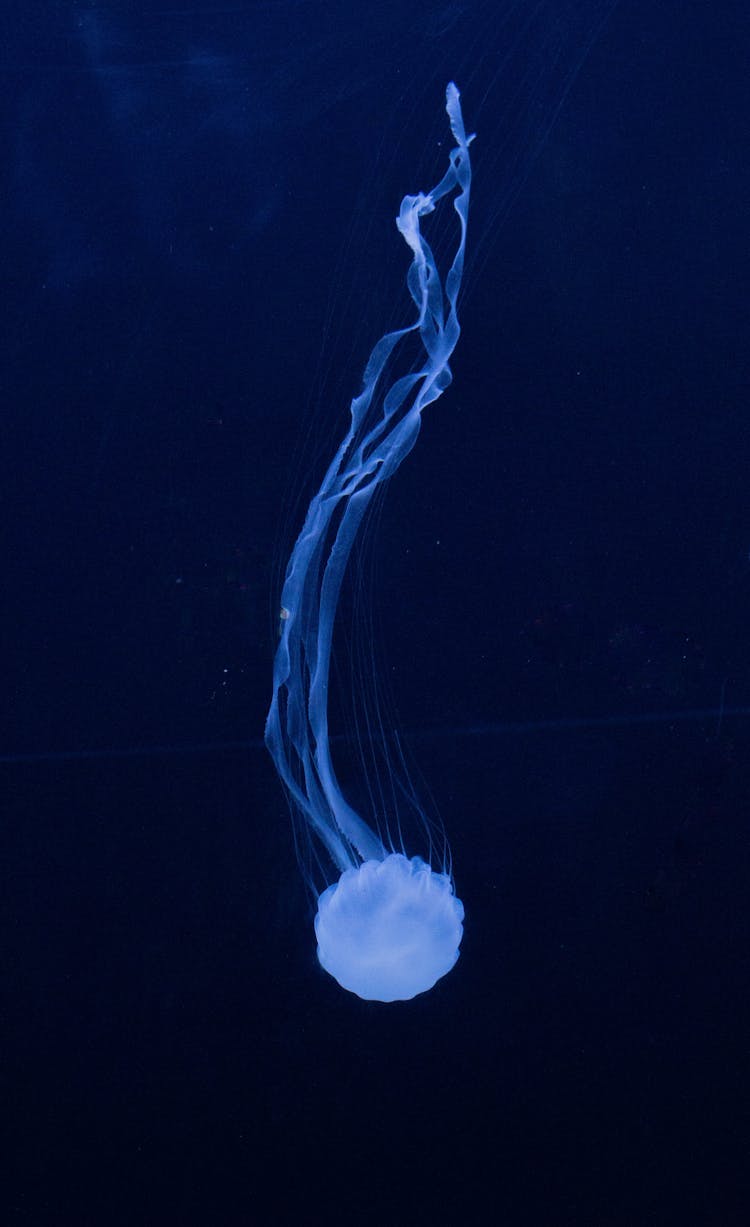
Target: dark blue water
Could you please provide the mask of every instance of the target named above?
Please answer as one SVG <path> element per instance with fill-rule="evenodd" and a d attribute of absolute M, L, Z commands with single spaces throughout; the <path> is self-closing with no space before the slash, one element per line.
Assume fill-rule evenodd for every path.
<path fill-rule="evenodd" d="M 344 1218 L 377 1224 L 743 1224 L 746 1220 L 750 708 L 750 432 L 747 425 L 748 18 L 742 5 L 607 3 L 286 3 L 231 6 L 31 5 L 6 17 L 0 77 L 3 105 L 3 665 L 2 730 L 4 1221 L 16 1224 L 264 1224 Z M 406 257 L 392 223 L 402 194 L 430 185 L 445 159 L 444 87 L 458 81 L 468 128 L 477 130 L 469 257 L 453 388 L 427 413 L 418 446 L 392 484 L 341 612 L 337 676 L 342 696 L 352 689 L 351 656 L 375 660 L 400 730 L 448 830 L 468 924 L 458 967 L 429 994 L 405 1006 L 372 1006 L 345 994 L 316 967 L 309 901 L 296 863 L 286 805 L 262 744 L 283 567 L 306 506 L 339 437 L 371 343 L 404 317 Z M 335 702 L 337 750 L 348 769 L 346 701 Z M 372 634 L 353 595 L 375 611 Z"/>

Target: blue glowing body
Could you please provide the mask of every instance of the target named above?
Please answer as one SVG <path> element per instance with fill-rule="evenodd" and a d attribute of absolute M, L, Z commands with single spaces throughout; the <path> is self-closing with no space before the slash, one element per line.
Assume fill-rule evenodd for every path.
<path fill-rule="evenodd" d="M 377 833 L 347 802 L 338 783 L 330 753 L 328 723 L 328 693 L 333 627 L 344 574 L 362 520 L 378 487 L 392 476 L 417 441 L 423 409 L 440 396 L 452 380 L 449 362 L 460 333 L 456 306 L 463 270 L 471 177 L 469 151 L 457 87 L 451 83 L 446 92 L 446 108 L 455 142 L 444 177 L 430 193 L 404 197 L 396 223 L 413 256 L 406 282 L 418 315 L 410 326 L 385 334 L 374 347 L 367 362 L 361 392 L 352 400 L 350 425 L 308 509 L 304 525 L 290 556 L 281 598 L 281 633 L 274 664 L 272 700 L 266 723 L 265 741 L 293 804 L 325 846 L 342 875 L 366 862 L 385 862 L 392 853 Z M 422 234 L 419 220 L 450 196 L 458 219 L 458 243 L 443 284 L 432 250 Z M 404 375 L 393 375 L 398 344 L 410 336 L 418 340 L 424 356 Z M 435 874 L 436 886 L 445 894 L 446 874 Z M 424 889 L 424 873 L 410 875 Z M 455 899 L 458 926 L 464 913 Z M 457 956 L 455 931 L 454 950 L 446 971 Z"/>

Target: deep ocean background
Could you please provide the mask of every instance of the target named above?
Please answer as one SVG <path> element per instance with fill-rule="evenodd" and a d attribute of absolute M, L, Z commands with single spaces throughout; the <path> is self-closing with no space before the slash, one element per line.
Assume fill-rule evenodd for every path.
<path fill-rule="evenodd" d="M 749 1189 L 750 515 L 748 172 L 750 18 L 744 3 L 663 0 L 425 3 L 298 0 L 244 4 L 31 3 L 2 8 L 2 340 L 2 796 L 2 1222 L 28 1225 L 318 1223 L 531 1225 L 746 1224 Z M 262 741 L 282 571 L 307 502 L 340 435 L 371 344 L 408 310 L 402 283 L 407 259 L 392 222 L 401 198 L 442 174 L 447 144 L 443 97 L 449 78 L 460 84 L 467 128 L 477 130 L 469 257 L 453 386 L 427 413 L 419 443 L 390 488 L 367 553 L 380 662 L 401 731 L 448 830 L 467 921 L 460 962 L 429 995 L 387 1007 L 349 997 L 316 966 L 310 901 L 298 872 L 286 804 Z M 345 601 L 338 660 L 345 676 L 351 611 Z"/>

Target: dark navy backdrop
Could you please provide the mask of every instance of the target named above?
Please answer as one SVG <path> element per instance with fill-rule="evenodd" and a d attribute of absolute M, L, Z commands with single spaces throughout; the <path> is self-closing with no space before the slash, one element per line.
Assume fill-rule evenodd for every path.
<path fill-rule="evenodd" d="M 30 1224 L 315 1222 L 340 1215 L 378 1224 L 519 1224 L 745 1223 L 747 1145 L 749 656 L 750 436 L 747 426 L 748 19 L 743 4 L 620 1 L 572 3 L 288 3 L 234 5 L 32 4 L 6 18 L 3 45 L 3 542 L 2 834 L 4 988 L 3 1221 Z M 468 127 L 477 129 L 472 245 L 452 389 L 428 414 L 418 446 L 389 491 L 373 546 L 378 642 L 399 720 L 449 830 L 468 924 L 458 968 L 428 996 L 402 1007 L 374 1006 L 345 995 L 319 971 L 284 802 L 262 743 L 280 572 L 313 486 L 337 439 L 370 345 L 402 312 L 405 263 L 393 222 L 401 194 L 429 185 L 445 154 L 444 84 L 460 84 Z"/>

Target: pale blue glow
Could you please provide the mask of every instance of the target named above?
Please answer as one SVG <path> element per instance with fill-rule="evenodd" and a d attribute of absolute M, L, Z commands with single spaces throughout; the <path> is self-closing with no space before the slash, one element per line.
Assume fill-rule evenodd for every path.
<path fill-rule="evenodd" d="M 319 962 L 343 987 L 366 999 L 386 1002 L 409 999 L 429 989 L 455 965 L 462 935 L 463 907 L 454 895 L 448 875 L 435 873 L 421 858 L 394 853 L 381 860 L 366 860 L 358 869 L 349 869 L 320 896 L 315 924 Z"/>
<path fill-rule="evenodd" d="M 323 844 L 342 875 L 338 883 L 320 895 L 317 923 L 320 962 L 343 986 L 366 998 L 386 1001 L 409 998 L 426 989 L 450 969 L 458 956 L 463 910 L 446 873 L 431 870 L 422 860 L 391 853 L 375 830 L 346 802 L 336 776 L 329 747 L 328 694 L 333 628 L 343 578 L 357 533 L 377 488 L 395 472 L 417 441 L 423 409 L 440 396 L 452 380 L 449 361 L 460 334 L 456 305 L 463 270 L 471 177 L 469 152 L 457 87 L 452 82 L 446 90 L 446 108 L 454 141 L 445 175 L 432 191 L 403 198 L 396 226 L 413 253 L 406 284 L 418 312 L 411 326 L 385 334 L 373 348 L 365 370 L 362 391 L 352 400 L 350 425 L 312 502 L 288 564 L 281 599 L 281 633 L 274 664 L 273 695 L 266 725 L 266 743 L 294 806 Z M 423 236 L 420 221 L 444 199 L 452 199 L 458 222 L 457 247 L 443 283 L 432 249 Z M 419 341 L 424 356 L 400 376 L 393 374 L 399 343 L 411 336 Z"/>

